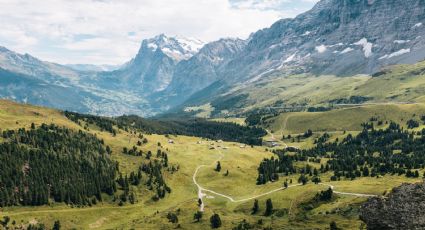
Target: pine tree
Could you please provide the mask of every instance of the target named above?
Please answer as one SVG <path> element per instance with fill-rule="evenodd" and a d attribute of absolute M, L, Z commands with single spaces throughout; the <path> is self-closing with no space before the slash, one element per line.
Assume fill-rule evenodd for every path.
<path fill-rule="evenodd" d="M 258 212 L 259 208 L 258 200 L 256 199 L 255 198 L 254 203 L 252 210 L 252 214 L 256 214 Z"/>
<path fill-rule="evenodd" d="M 196 222 L 200 222 L 201 218 L 202 220 L 203 214 L 201 211 L 197 211 L 194 215 L 194 220 L 196 220 Z"/>
<path fill-rule="evenodd" d="M 265 214 L 263 215 L 267 216 L 270 216 L 273 212 L 273 206 L 272 201 L 270 198 L 266 200 L 266 207 Z"/>
<path fill-rule="evenodd" d="M 332 221 L 330 224 L 330 230 L 339 230 L 339 227 L 338 229 L 337 225 L 335 221 Z"/>
<path fill-rule="evenodd" d="M 210 217 L 210 221 L 211 227 L 215 229 L 216 228 L 217 228 L 221 227 L 222 223 L 219 215 L 218 214 L 214 214 Z"/>
<path fill-rule="evenodd" d="M 221 165 L 219 160 L 217 163 L 217 165 L 215 171 L 220 172 L 221 170 Z"/>
<path fill-rule="evenodd" d="M 60 230 L 61 229 L 61 225 L 59 220 L 56 220 L 54 223 L 53 230 Z"/>

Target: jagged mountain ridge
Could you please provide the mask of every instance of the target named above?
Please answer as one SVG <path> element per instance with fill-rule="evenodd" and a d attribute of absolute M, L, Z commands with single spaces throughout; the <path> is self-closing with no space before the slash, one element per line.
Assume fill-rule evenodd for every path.
<path fill-rule="evenodd" d="M 281 19 L 270 27 L 254 33 L 243 51 L 219 69 L 219 80 L 205 90 L 209 93 L 198 92 L 182 106 L 200 104 L 210 102 L 220 97 L 229 97 L 234 88 L 248 87 L 278 77 L 304 73 L 310 73 L 318 75 L 327 74 L 342 76 L 349 76 L 359 74 L 372 74 L 389 65 L 404 63 L 415 63 L 425 58 L 425 44 L 422 38 L 425 34 L 425 0 L 415 0 L 399 1 L 393 0 L 322 0 L 311 10 L 292 19 Z M 196 97 L 203 100 L 197 101 Z"/>
<path fill-rule="evenodd" d="M 137 96 L 115 90 L 103 89 L 92 80 L 92 73 L 81 72 L 66 66 L 42 61 L 28 54 L 19 54 L 1 46 L 0 49 L 0 97 L 14 100 L 20 102 L 46 106 L 65 110 L 69 110 L 95 114 L 110 115 L 119 115 L 125 113 L 135 113 L 140 114 L 141 109 L 146 103 Z M 150 112 L 147 107 L 144 111 Z"/>
<path fill-rule="evenodd" d="M 180 62 L 176 67 L 172 80 L 166 89 L 151 96 L 151 101 L 155 102 L 154 104 L 166 105 L 166 109 L 168 109 L 183 102 L 194 93 L 203 89 L 219 79 L 218 69 L 226 63 L 233 59 L 235 55 L 242 51 L 246 44 L 246 40 L 227 38 L 206 44 L 199 52 L 190 59 Z"/>
<path fill-rule="evenodd" d="M 153 93 L 164 90 L 170 83 L 177 65 L 181 62 L 190 58 L 197 53 L 204 43 L 200 40 L 177 37 L 170 37 L 162 34 L 150 39 L 143 40 L 137 55 L 123 67 L 115 71 L 100 73 L 98 79 L 103 87 L 110 88 L 120 88 L 130 90 L 145 97 L 149 96 Z"/>
<path fill-rule="evenodd" d="M 373 74 L 389 64 L 412 63 L 425 59 L 425 44 L 422 38 L 425 34 L 425 0 L 408 0 L 404 1 L 388 0 L 322 0 L 311 10 L 293 19 L 281 19 L 270 27 L 253 33 L 248 40 L 232 39 L 223 39 L 207 44 L 195 39 L 173 38 L 162 34 L 150 39 L 144 40 L 136 57 L 115 71 L 89 73 L 56 64 L 43 62 L 28 55 L 2 55 L 7 52 L 5 48 L 0 49 L 0 67 L 9 71 L 31 76 L 46 83 L 83 91 L 92 96 L 84 98 L 85 110 L 80 107 L 75 111 L 109 115 L 132 113 L 147 116 L 165 112 L 172 108 L 183 108 L 188 105 L 198 105 L 209 102 L 215 104 L 223 98 L 241 97 L 244 93 L 244 88 L 261 86 L 262 82 L 285 76 L 302 73 L 338 75 L 342 77 L 359 74 Z"/>
<path fill-rule="evenodd" d="M 267 29 L 261 30 L 253 34 L 245 50 L 224 68 L 225 71 L 234 70 L 239 71 L 224 72 L 223 75 L 237 75 L 230 80 L 248 79 L 257 77 L 266 71 L 277 70 L 288 72 L 308 72 L 343 75 L 364 74 L 370 74 L 379 70 L 382 66 L 401 63 L 413 63 L 421 60 L 425 57 L 424 42 L 420 39 L 425 32 L 423 25 L 425 21 L 425 1 L 417 0 L 398 1 L 394 0 L 322 0 L 311 10 L 293 19 L 284 19 L 277 22 Z M 244 69 L 240 66 L 247 65 Z"/>

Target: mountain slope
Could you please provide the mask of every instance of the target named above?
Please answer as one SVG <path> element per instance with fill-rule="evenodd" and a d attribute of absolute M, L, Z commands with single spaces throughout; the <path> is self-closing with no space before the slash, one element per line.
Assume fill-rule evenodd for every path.
<path fill-rule="evenodd" d="M 76 111 L 107 115 L 135 114 L 149 116 L 168 111 L 182 111 L 185 107 L 211 104 L 215 109 L 215 115 L 225 115 L 230 109 L 235 115 L 260 107 L 286 104 L 303 105 L 320 105 L 341 97 L 360 96 L 368 96 L 366 91 L 351 91 L 359 84 L 358 80 L 369 78 L 358 74 L 371 76 L 387 66 L 395 64 L 412 64 L 425 59 L 425 42 L 422 38 L 425 34 L 425 0 L 322 0 L 311 10 L 293 19 L 281 19 L 270 27 L 253 33 L 248 40 L 232 39 L 223 39 L 206 44 L 195 39 L 176 38 L 160 35 L 143 41 L 137 56 L 118 70 L 107 72 L 78 71 L 74 69 L 53 63 L 43 62 L 29 55 L 21 55 L 0 47 L 0 68 L 37 79 L 52 87 L 61 86 L 83 96 L 77 97 L 85 107 L 74 107 Z M 299 84 L 305 84 L 304 80 L 297 83 L 298 78 L 291 79 L 291 76 L 307 76 L 309 84 L 297 93 Z M 416 100 L 413 91 L 406 91 L 405 99 Z M 311 97 L 316 89 L 322 97 L 319 101 Z M 324 89 L 332 89 L 336 94 L 322 95 Z M 397 101 L 396 97 L 389 96 L 380 101 Z M 49 105 L 60 108 L 62 104 L 58 101 Z M 328 76 L 336 77 L 330 82 L 325 82 Z M 393 90 L 386 93 L 401 94 Z M 415 88 L 422 93 L 421 85 Z M 347 80 L 339 77 L 352 77 Z M 4 97 L 13 98 L 11 94 Z M 319 76 L 319 80 L 311 77 Z"/>
<path fill-rule="evenodd" d="M 120 115 L 126 113 L 150 114 L 145 102 L 136 95 L 120 91 L 103 88 L 95 82 L 93 73 L 77 71 L 62 65 L 42 61 L 28 54 L 22 55 L 1 47 L 0 50 L 0 79 L 1 97 L 15 100 L 21 102 L 47 106 L 65 110 L 76 111 L 87 113 L 109 115 Z M 141 110 L 140 106 L 146 108 Z"/>
<path fill-rule="evenodd" d="M 176 67 L 178 63 L 191 57 L 204 45 L 201 41 L 182 38 L 174 38 L 161 34 L 151 39 L 147 39 L 142 42 L 140 49 L 136 57 L 119 70 L 100 74 L 99 80 L 101 85 L 108 88 L 114 88 L 118 87 L 124 90 L 128 90 L 133 91 L 140 95 L 147 96 L 151 94 L 165 89 L 171 82 Z"/>
<path fill-rule="evenodd" d="M 226 71 L 235 70 L 222 75 L 236 75 L 232 80 L 248 79 L 253 81 L 267 75 L 263 71 L 277 70 L 292 73 L 301 71 L 322 74 L 351 75 L 356 74 L 370 74 L 389 64 L 412 63 L 422 60 L 425 56 L 425 44 L 421 38 L 425 31 L 424 22 L 425 2 L 421 0 L 396 1 L 376 0 L 322 0 L 311 10 L 293 19 L 284 19 L 277 22 L 268 29 L 260 30 L 252 36 L 245 50 L 224 68 Z"/>
<path fill-rule="evenodd" d="M 246 41 L 239 39 L 232 39 L 221 39 L 217 41 L 206 44 L 196 55 L 189 59 L 181 62 L 177 65 L 173 75 L 172 80 L 166 89 L 152 96 L 153 105 L 157 104 L 165 105 L 169 108 L 180 104 L 194 93 L 208 86 L 219 79 L 221 79 L 217 72 L 220 67 L 234 58 L 246 45 Z"/>
<path fill-rule="evenodd" d="M 27 75 L 47 82 L 52 83 L 60 82 L 64 84 L 74 81 L 75 83 L 79 78 L 79 73 L 67 67 L 53 63 L 47 62 L 42 61 L 28 54 L 19 54 L 8 49 L 0 46 L 0 68 L 13 72 Z"/>
<path fill-rule="evenodd" d="M 175 69 L 178 63 L 192 57 L 205 44 L 198 40 L 178 37 L 174 38 L 162 34 L 151 39 L 144 40 L 137 56 L 117 70 L 111 71 L 103 71 L 102 67 L 90 65 L 72 65 L 66 66 L 42 61 L 28 54 L 22 55 L 0 46 L 0 67 L 2 71 L 0 75 L 2 82 L 1 87 L 5 90 L 0 93 L 2 97 L 16 100 L 20 102 L 30 102 L 35 104 L 87 113 L 109 115 L 135 114 L 148 116 L 158 112 L 151 109 L 150 104 L 146 98 L 151 94 L 165 89 L 171 81 Z"/>
<path fill-rule="evenodd" d="M 415 63 L 425 58 L 425 44 L 422 38 L 425 34 L 425 1 L 421 0 L 393 1 L 376 0 L 372 1 L 364 0 L 322 0 L 311 10 L 293 19 L 284 19 L 277 22 L 269 28 L 258 31 L 251 36 L 246 47 L 231 60 L 218 69 L 218 81 L 205 89 L 193 95 L 182 107 L 211 103 L 218 100 L 222 103 L 249 93 L 253 90 L 259 91 L 264 88 L 264 98 L 262 102 L 267 102 L 267 95 L 272 95 L 274 91 L 267 91 L 264 86 L 288 77 L 304 73 L 314 75 L 333 75 L 341 77 L 362 74 L 372 75 L 377 72 L 383 67 L 394 64 Z M 283 102 L 289 98 L 282 97 Z M 260 101 L 256 100 L 250 104 Z M 332 88 L 332 84 L 327 85 Z M 200 96 L 202 100 L 197 100 Z"/>

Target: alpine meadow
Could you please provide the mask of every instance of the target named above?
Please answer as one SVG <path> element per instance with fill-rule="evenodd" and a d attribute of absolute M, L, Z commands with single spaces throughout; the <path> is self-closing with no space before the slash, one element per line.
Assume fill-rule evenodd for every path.
<path fill-rule="evenodd" d="M 104 0 L 50 0 L 43 2 L 0 0 L 0 138 L 0 229 L 10 230 L 109 229 L 222 229 L 242 230 L 257 229 L 369 229 L 425 229 L 425 48 L 425 0 L 192 0 L 172 1 L 136 0 L 126 1 Z"/>

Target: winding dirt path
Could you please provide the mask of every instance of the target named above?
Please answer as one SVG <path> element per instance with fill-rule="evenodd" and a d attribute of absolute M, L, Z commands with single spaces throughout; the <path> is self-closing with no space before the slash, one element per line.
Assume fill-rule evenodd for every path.
<path fill-rule="evenodd" d="M 198 197 L 202 202 L 200 205 L 200 211 L 203 212 L 204 210 L 204 203 L 203 198 L 207 195 L 203 192 L 207 192 L 218 196 L 223 197 L 234 203 L 244 202 L 247 201 L 251 200 L 264 196 L 283 190 L 288 189 L 284 187 L 283 187 L 272 190 L 264 193 L 247 198 L 237 200 L 230 196 L 203 187 L 197 182 L 196 178 L 198 173 L 201 168 L 210 166 L 215 164 L 216 162 L 221 160 L 224 156 L 220 150 L 220 155 L 218 159 L 211 164 L 209 165 L 199 165 L 196 169 L 192 177 L 194 184 L 197 186 L 198 190 Z M 287 187 L 289 188 L 303 185 L 301 184 L 298 184 L 289 186 Z"/>
<path fill-rule="evenodd" d="M 343 195 L 347 195 L 361 197 L 377 197 L 377 195 L 369 194 L 356 193 L 342 192 L 335 191 L 334 188 L 335 186 L 328 184 L 324 183 L 320 183 L 318 184 L 324 185 L 330 187 L 333 191 L 333 193 Z"/>
<path fill-rule="evenodd" d="M 221 160 L 224 156 L 220 150 L 219 153 L 219 158 L 213 162 L 209 165 L 199 165 L 196 169 L 192 177 L 193 183 L 197 186 L 198 190 L 198 198 L 201 202 L 199 209 L 203 213 L 205 206 L 203 198 L 207 195 L 203 192 L 207 192 L 227 199 L 231 202 L 235 203 L 244 202 L 251 200 L 277 192 L 294 187 L 302 186 L 302 184 L 291 185 L 286 188 L 282 187 L 257 195 L 247 198 L 237 200 L 230 196 L 203 187 L 197 182 L 196 178 L 198 173 L 201 168 L 213 165 L 217 162 Z M 378 195 L 366 194 L 357 193 L 341 192 L 334 190 L 335 186 L 328 184 L 322 183 L 318 183 L 321 185 L 327 186 L 331 188 L 335 194 L 354 196 L 361 197 L 375 197 Z M 285 119 L 281 126 L 281 133 L 283 136 L 283 130 L 286 129 L 287 122 L 291 115 L 288 115 Z M 271 135 L 272 139 L 276 139 L 274 135 L 271 131 L 267 130 Z M 288 145 L 282 141 L 284 145 L 288 148 Z"/>
<path fill-rule="evenodd" d="M 209 165 L 199 165 L 196 169 L 192 177 L 194 184 L 197 186 L 198 190 L 198 197 L 201 201 L 201 203 L 199 209 L 202 213 L 204 210 L 205 206 L 203 198 L 207 195 L 203 192 L 207 192 L 227 199 L 231 202 L 236 203 L 244 202 L 252 200 L 257 198 L 275 193 L 284 190 L 288 189 L 293 187 L 302 186 L 302 184 L 297 184 L 288 186 L 287 188 L 283 187 L 278 188 L 267 192 L 250 197 L 249 198 L 239 199 L 238 200 L 228 195 L 209 189 L 203 187 L 197 182 L 196 178 L 198 173 L 201 168 L 211 166 L 215 164 L 216 162 L 221 160 L 224 156 L 220 150 L 219 155 L 220 153 L 219 158 Z M 335 194 L 354 196 L 361 197 L 376 197 L 377 195 L 368 194 L 354 193 L 342 192 L 336 191 L 334 190 L 335 186 L 328 184 L 322 183 L 318 183 L 321 185 L 327 186 L 331 188 Z"/>
<path fill-rule="evenodd" d="M 211 166 L 215 163 L 221 160 L 224 156 L 220 150 L 219 154 L 219 158 L 213 162 L 209 165 L 199 165 L 196 169 L 192 177 L 194 184 L 197 186 L 198 190 L 198 199 L 201 201 L 200 206 L 200 211 L 203 212 L 204 210 L 204 204 L 203 197 L 207 195 L 202 191 L 207 191 L 214 194 L 219 195 L 220 195 L 229 199 L 232 200 L 232 198 L 228 196 L 221 194 L 219 194 L 211 190 L 206 189 L 197 183 L 196 178 L 197 175 L 199 170 L 204 167 Z"/>

